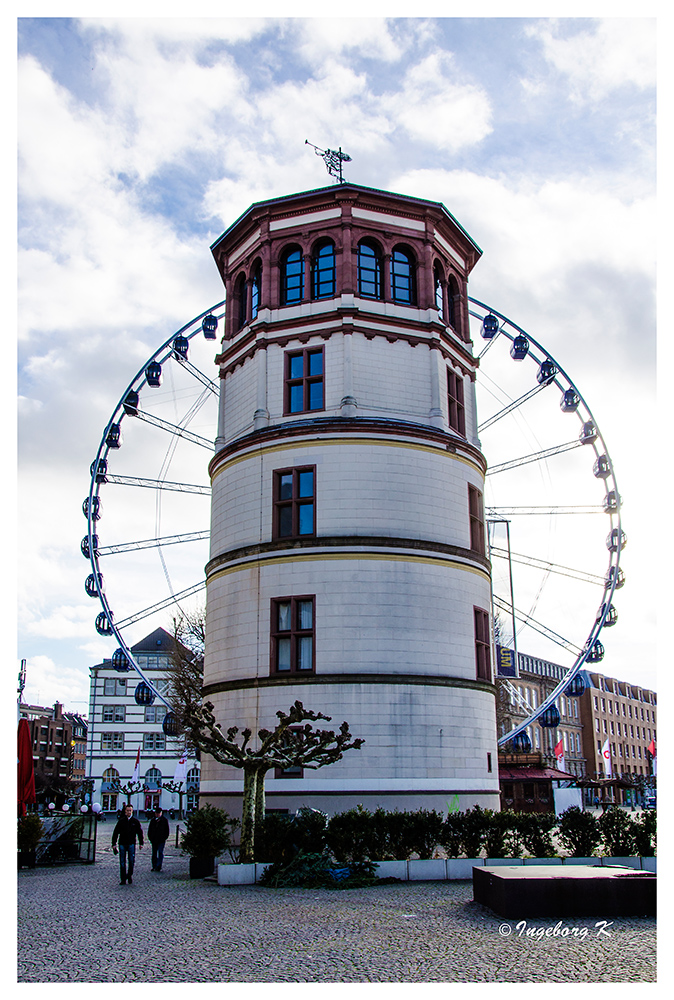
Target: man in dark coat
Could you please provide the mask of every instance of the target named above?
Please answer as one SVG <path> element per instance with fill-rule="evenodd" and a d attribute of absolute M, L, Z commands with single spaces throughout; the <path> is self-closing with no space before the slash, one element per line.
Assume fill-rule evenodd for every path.
<path fill-rule="evenodd" d="M 163 862 L 163 856 L 165 843 L 169 836 L 169 824 L 162 810 L 158 805 L 155 809 L 155 814 L 148 827 L 148 839 L 152 845 L 152 871 L 161 871 Z"/>
<path fill-rule="evenodd" d="M 120 873 L 121 884 L 132 883 L 132 876 L 135 858 L 135 842 L 138 837 L 139 848 L 143 848 L 144 840 L 141 824 L 133 815 L 133 807 L 128 803 L 124 808 L 121 816 L 117 822 L 112 835 L 112 845 L 113 853 L 117 854 L 117 843 L 119 839 Z M 127 869 L 127 857 L 128 859 L 128 872 Z"/>

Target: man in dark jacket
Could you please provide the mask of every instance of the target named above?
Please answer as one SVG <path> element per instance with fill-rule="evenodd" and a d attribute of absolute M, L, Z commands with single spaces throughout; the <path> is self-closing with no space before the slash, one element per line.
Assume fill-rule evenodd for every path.
<path fill-rule="evenodd" d="M 169 836 L 169 825 L 167 820 L 162 811 L 161 807 L 157 806 L 153 818 L 150 822 L 148 828 L 148 839 L 152 845 L 152 871 L 161 871 L 163 862 L 163 855 L 165 843 Z"/>
<path fill-rule="evenodd" d="M 124 808 L 122 814 L 113 831 L 112 838 L 112 845 L 113 853 L 117 854 L 117 840 L 119 839 L 120 873 L 121 884 L 132 883 L 132 876 L 135 858 L 135 842 L 138 837 L 139 848 L 143 847 L 144 840 L 142 828 L 139 822 L 133 815 L 133 807 L 128 803 Z M 128 872 L 127 869 L 127 856 L 128 858 Z"/>

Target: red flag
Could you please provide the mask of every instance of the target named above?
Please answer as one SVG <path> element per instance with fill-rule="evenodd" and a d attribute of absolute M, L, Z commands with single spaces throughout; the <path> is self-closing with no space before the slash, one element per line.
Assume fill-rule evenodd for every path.
<path fill-rule="evenodd" d="M 135 765 L 131 780 L 134 781 L 140 781 L 140 745 L 138 749 Z"/>
<path fill-rule="evenodd" d="M 565 766 L 564 752 L 563 747 L 563 740 L 560 738 L 559 742 L 555 745 L 554 750 L 555 755 L 557 760 L 558 766 L 560 770 L 564 770 Z"/>
<path fill-rule="evenodd" d="M 20 719 L 18 724 L 17 741 L 17 751 L 18 777 L 17 798 L 20 815 L 26 815 L 26 803 L 36 803 L 33 758 L 29 724 L 26 719 Z"/>
<path fill-rule="evenodd" d="M 648 747 L 648 750 L 651 755 L 651 757 L 655 757 L 656 755 L 656 749 L 654 739 L 652 739 L 651 742 Z"/>

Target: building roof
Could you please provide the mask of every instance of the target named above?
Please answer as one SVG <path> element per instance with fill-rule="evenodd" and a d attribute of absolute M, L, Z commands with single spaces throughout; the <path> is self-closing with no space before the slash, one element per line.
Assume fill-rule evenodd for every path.
<path fill-rule="evenodd" d="M 550 767 L 536 767 L 503 765 L 499 764 L 499 779 L 516 780 L 578 780 L 578 776 Z"/>
<path fill-rule="evenodd" d="M 478 258 L 482 255 L 482 251 L 465 229 L 447 209 L 442 203 L 399 193 L 351 183 L 345 182 L 338 185 L 328 185 L 323 187 L 255 202 L 230 225 L 223 233 L 210 247 L 211 251 L 235 229 L 251 214 L 256 210 L 266 206 L 271 206 L 286 203 L 320 194 L 342 192 L 350 190 L 373 194 L 394 199 L 404 199 L 409 202 L 415 203 L 419 206 L 430 206 L 444 214 L 447 218 L 463 235 L 477 252 Z"/>
<path fill-rule="evenodd" d="M 164 629 L 160 627 L 134 645 L 130 647 L 131 652 L 136 653 L 148 653 L 160 651 L 164 652 L 172 652 L 176 645 L 174 637 Z"/>

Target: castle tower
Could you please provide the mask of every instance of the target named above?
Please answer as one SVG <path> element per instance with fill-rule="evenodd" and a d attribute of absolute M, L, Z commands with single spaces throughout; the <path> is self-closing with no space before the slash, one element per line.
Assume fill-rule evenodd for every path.
<path fill-rule="evenodd" d="M 490 566 L 486 555 L 482 499 L 486 464 L 477 439 L 474 385 L 476 366 L 468 329 L 467 278 L 482 252 L 442 204 L 347 183 L 253 204 L 211 247 L 227 292 L 225 334 L 220 355 L 221 398 L 216 452 L 210 466 L 212 485 L 211 555 L 207 568 L 207 632 L 204 691 L 223 727 L 273 728 L 277 712 L 296 701 L 331 716 L 335 728 L 345 719 L 366 745 L 328 768 L 267 775 L 267 807 L 293 810 L 306 803 L 332 814 L 361 802 L 369 808 L 447 808 L 448 802 L 499 808 L 495 705 L 490 652 Z M 236 814 L 242 786 L 241 773 L 206 759 L 202 771 L 201 798 Z"/>

